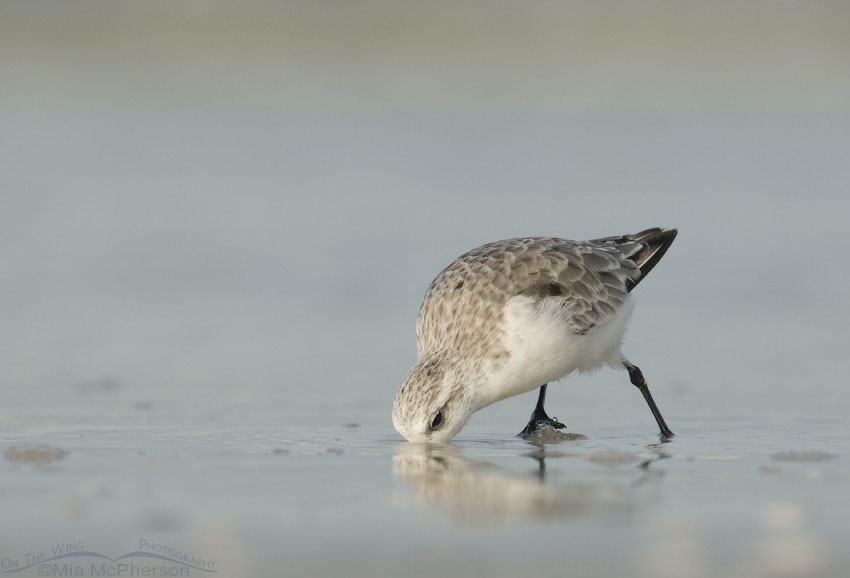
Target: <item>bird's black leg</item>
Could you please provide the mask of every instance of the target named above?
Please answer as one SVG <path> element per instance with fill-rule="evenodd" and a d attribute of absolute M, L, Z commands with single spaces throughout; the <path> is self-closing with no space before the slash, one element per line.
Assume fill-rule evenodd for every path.
<path fill-rule="evenodd" d="M 639 367 L 633 365 L 624 359 L 623 363 L 629 374 L 631 382 L 634 385 L 640 390 L 657 422 L 662 435 L 666 437 L 671 437 L 675 434 L 670 430 L 653 399 L 649 390 L 648 385 Z"/>
<path fill-rule="evenodd" d="M 544 405 L 548 383 L 540 387 L 538 399 L 536 406 L 526 427 L 520 432 L 519 436 L 527 436 L 537 431 L 543 427 L 548 426 L 558 429 L 562 429 L 566 427 L 563 423 L 559 422 L 556 418 L 550 418 L 546 413 L 544 409 Z"/>

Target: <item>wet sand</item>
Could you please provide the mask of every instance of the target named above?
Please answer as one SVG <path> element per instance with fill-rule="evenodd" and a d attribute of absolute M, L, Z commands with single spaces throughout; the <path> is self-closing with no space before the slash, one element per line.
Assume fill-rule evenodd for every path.
<path fill-rule="evenodd" d="M 174 562 L 134 557 L 122 559 L 140 566 L 182 568 L 186 554 L 213 564 L 218 576 L 328 575 L 343 572 L 351 576 L 460 574 L 484 571 L 495 576 L 570 570 L 595 577 L 624 571 L 634 576 L 836 576 L 850 562 L 842 543 L 848 524 L 842 510 L 848 475 L 846 421 L 838 419 L 706 419 L 676 415 L 679 435 L 662 443 L 640 415 L 619 426 L 602 423 L 606 415 L 583 412 L 584 419 L 597 422 L 582 440 L 548 436 L 532 441 L 515 438 L 498 425 L 472 423 L 452 445 L 426 446 L 401 442 L 384 424 L 368 422 L 306 427 L 281 426 L 272 411 L 235 405 L 240 416 L 254 416 L 250 423 L 217 410 L 186 416 L 180 423 L 154 410 L 141 412 L 115 404 L 113 418 L 86 415 L 82 406 L 73 420 L 58 420 L 56 413 L 31 412 L 24 420 L 4 410 L 3 421 L 16 429 L 14 445 L 0 464 L 4 505 L 2 535 L 4 570 L 25 566 L 43 551 L 49 559 L 13 575 L 37 576 L 43 564 L 71 564 L 88 570 L 97 559 L 82 554 L 53 561 L 53 549 L 71 544 L 112 558 L 139 551 L 139 542 L 184 554 Z M 58 459 L 43 459 L 47 447 L 63 452 Z M 192 567 L 189 575 L 211 575 L 209 569 Z M 41 452 L 21 453 L 39 443 Z M 0 442 L 11 445 L 8 433 Z"/>

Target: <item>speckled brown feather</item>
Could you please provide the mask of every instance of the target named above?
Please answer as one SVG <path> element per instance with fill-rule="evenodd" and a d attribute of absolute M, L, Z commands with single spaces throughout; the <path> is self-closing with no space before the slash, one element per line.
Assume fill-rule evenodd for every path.
<path fill-rule="evenodd" d="M 582 334 L 609 319 L 625 301 L 628 293 L 648 272 L 662 256 L 675 236 L 675 230 L 650 229 L 637 234 L 581 242 L 549 237 L 510 239 L 483 245 L 459 257 L 438 275 L 431 284 L 422 302 L 417 321 L 418 354 L 420 359 L 439 349 L 462 349 L 467 359 L 497 358 L 508 353 L 501 349 L 502 340 L 493 321 L 501 318 L 506 302 L 514 296 L 525 295 L 541 301 L 557 299 L 565 313 L 565 321 L 574 333 Z"/>

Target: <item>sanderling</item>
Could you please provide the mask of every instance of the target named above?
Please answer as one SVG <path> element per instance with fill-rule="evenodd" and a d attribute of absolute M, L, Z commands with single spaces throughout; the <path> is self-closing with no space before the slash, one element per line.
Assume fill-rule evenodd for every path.
<path fill-rule="evenodd" d="M 423 299 L 416 323 L 418 362 L 407 374 L 394 399 L 393 422 L 397 431 L 410 441 L 442 443 L 451 439 L 462 429 L 473 413 L 500 400 L 539 388 L 538 402 L 522 435 L 528 435 L 544 426 L 564 429 L 565 425 L 549 417 L 543 409 L 547 384 L 576 371 L 589 371 L 605 365 L 627 369 L 632 384 L 639 388 L 657 422 L 663 437 L 672 435 L 653 399 L 640 369 L 625 358 L 619 348 L 632 307 L 629 293 L 653 269 L 676 237 L 677 230 L 654 228 L 632 235 L 616 236 L 581 242 L 548 237 L 510 239 L 483 245 L 457 258 L 433 280 Z"/>

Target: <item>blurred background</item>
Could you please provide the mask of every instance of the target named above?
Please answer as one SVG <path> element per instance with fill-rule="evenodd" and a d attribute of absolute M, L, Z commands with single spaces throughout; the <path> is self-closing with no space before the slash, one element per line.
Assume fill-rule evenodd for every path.
<path fill-rule="evenodd" d="M 846 230 L 850 177 L 850 6 L 845 2 L 484 2 L 328 1 L 294 2 L 49 2 L 37 0 L 0 4 L 0 382 L 8 399 L 62 401 L 90 383 L 116 383 L 134 398 L 172 403 L 259 403 L 308 423 L 324 412 L 357 413 L 386 425 L 394 390 L 415 358 L 414 324 L 419 301 L 431 279 L 456 256 L 481 243 L 514 236 L 551 235 L 580 239 L 639 231 L 652 226 L 679 227 L 679 239 L 642 288 L 625 351 L 645 372 L 669 421 L 688 412 L 846 412 L 847 263 Z M 639 402 L 624 373 L 578 379 L 560 403 L 614 411 L 618 399 Z"/>

